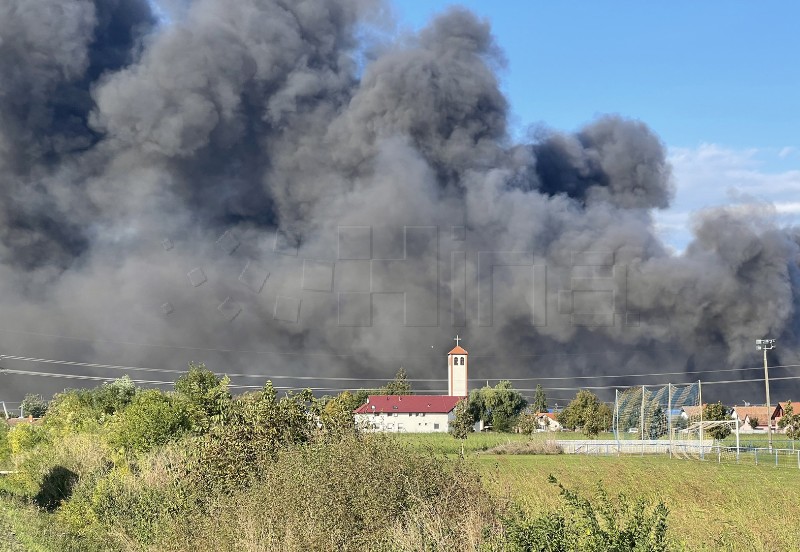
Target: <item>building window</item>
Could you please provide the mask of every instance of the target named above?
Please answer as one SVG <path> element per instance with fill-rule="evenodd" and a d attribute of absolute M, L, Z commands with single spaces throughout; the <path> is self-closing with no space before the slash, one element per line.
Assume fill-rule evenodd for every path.
<path fill-rule="evenodd" d="M 465 365 L 465 357 L 461 357 L 460 365 Z"/>
<path fill-rule="evenodd" d="M 434 423 L 434 429 L 439 429 L 439 425 L 438 423 Z"/>

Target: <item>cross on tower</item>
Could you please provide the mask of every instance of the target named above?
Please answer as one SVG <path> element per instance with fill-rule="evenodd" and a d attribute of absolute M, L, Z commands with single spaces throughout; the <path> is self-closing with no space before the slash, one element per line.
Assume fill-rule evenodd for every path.
<path fill-rule="evenodd" d="M 457 333 L 457 335 L 454 339 L 455 342 L 456 340 L 457 346 L 458 346 L 461 339 L 458 335 Z"/>

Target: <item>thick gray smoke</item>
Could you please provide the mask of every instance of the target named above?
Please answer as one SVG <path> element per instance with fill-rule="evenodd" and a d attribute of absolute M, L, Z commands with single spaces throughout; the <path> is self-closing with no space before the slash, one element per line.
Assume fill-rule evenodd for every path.
<path fill-rule="evenodd" d="M 447 11 L 416 36 L 377 42 L 386 7 L 370 0 L 197 0 L 179 9 L 171 22 L 158 24 L 145 0 L 14 0 L 0 4 L 0 354 L 179 370 L 194 359 L 222 372 L 386 379 L 403 365 L 413 378 L 446 378 L 443 359 L 455 332 L 465 337 L 474 380 L 680 372 L 666 377 L 543 381 L 550 388 L 757 377 L 757 371 L 696 375 L 697 371 L 759 366 L 752 339 L 769 336 L 780 340 L 773 362 L 797 363 L 800 322 L 800 230 L 775 226 L 768 208 L 719 210 L 696 214 L 695 240 L 683 255 L 672 254 L 655 233 L 652 211 L 668 207 L 674 190 L 663 144 L 645 124 L 614 115 L 603 117 L 573 134 L 547 130 L 526 143 L 514 143 L 507 130 L 507 106 L 495 73 L 504 63 L 487 24 L 461 8 Z M 27 390 L 51 391 L 80 383 L 5 375 L 0 398 L 13 400 Z M 121 371 L 5 360 L 5 368 L 116 377 Z M 379 383 L 287 379 L 278 383 L 338 388 Z M 740 400 L 754 385 L 714 388 L 715 398 Z M 173 380 L 172 374 L 131 372 L 136 379 Z M 261 385 L 264 377 L 234 377 L 238 385 Z M 551 397 L 571 396 L 573 390 L 552 391 Z"/>

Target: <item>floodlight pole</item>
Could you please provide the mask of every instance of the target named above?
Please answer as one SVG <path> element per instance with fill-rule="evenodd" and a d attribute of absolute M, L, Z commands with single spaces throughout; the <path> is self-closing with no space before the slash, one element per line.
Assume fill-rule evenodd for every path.
<path fill-rule="evenodd" d="M 757 349 L 763 351 L 765 382 L 765 388 L 767 411 L 767 421 L 768 447 L 771 452 L 773 446 L 771 414 L 771 406 L 769 386 L 767 351 L 775 348 L 775 339 L 762 339 L 760 340 L 756 340 Z"/>
<path fill-rule="evenodd" d="M 672 438 L 673 440 L 672 431 L 672 398 L 671 383 L 668 383 L 668 410 L 667 414 L 668 420 L 669 451 L 670 459 L 672 456 Z"/>

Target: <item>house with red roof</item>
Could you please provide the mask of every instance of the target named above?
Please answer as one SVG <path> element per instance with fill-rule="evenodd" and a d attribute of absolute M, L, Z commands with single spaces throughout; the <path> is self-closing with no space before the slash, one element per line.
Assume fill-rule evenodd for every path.
<path fill-rule="evenodd" d="M 448 380 L 448 395 L 370 395 L 365 403 L 354 411 L 355 425 L 363 431 L 423 433 L 447 432 L 454 417 L 454 410 L 459 401 L 468 396 L 467 351 L 458 345 L 461 338 L 456 336 L 456 346 L 447 354 Z"/>
<path fill-rule="evenodd" d="M 357 427 L 367 431 L 428 433 L 433 432 L 448 432 L 449 424 L 454 417 L 454 408 L 463 397 L 435 395 L 369 395 L 367 402 L 354 411 Z"/>

